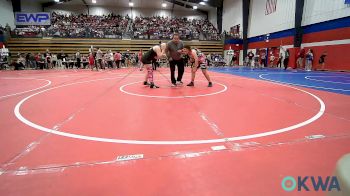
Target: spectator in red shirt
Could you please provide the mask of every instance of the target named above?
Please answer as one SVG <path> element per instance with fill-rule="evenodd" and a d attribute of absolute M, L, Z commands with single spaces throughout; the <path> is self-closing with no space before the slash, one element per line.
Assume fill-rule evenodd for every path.
<path fill-rule="evenodd" d="M 90 52 L 89 57 L 89 65 L 91 69 L 92 71 L 93 69 L 93 67 L 95 63 L 95 60 L 92 52 L 91 54 Z"/>
<path fill-rule="evenodd" d="M 39 68 L 38 67 L 41 55 L 40 53 L 39 53 L 35 55 L 35 69 Z"/>
<path fill-rule="evenodd" d="M 118 70 L 120 68 L 121 56 L 121 54 L 117 51 L 114 56 L 115 63 Z"/>

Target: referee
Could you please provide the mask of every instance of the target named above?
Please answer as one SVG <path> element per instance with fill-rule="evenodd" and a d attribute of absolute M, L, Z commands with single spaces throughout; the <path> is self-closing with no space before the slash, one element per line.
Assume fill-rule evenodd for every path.
<path fill-rule="evenodd" d="M 181 55 L 181 50 L 183 49 L 184 45 L 182 41 L 181 42 L 180 37 L 178 33 L 174 33 L 173 35 L 173 39 L 167 43 L 167 51 L 166 53 L 168 57 L 170 66 L 171 74 L 171 78 L 172 86 L 176 86 L 176 82 L 178 82 L 178 84 L 183 84 L 182 79 L 184 72 L 184 62 Z M 178 68 L 178 76 L 176 80 L 175 78 L 175 68 L 176 64 Z"/>

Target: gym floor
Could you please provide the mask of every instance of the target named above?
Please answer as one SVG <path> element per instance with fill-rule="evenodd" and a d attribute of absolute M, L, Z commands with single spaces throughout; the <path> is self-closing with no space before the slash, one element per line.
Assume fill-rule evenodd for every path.
<path fill-rule="evenodd" d="M 253 70 L 244 68 L 212 68 L 209 73 L 215 86 L 208 88 L 206 80 L 198 69 L 194 88 L 186 86 L 190 79 L 190 69 L 186 68 L 183 86 L 171 87 L 169 68 L 162 68 L 155 71 L 155 83 L 161 87 L 155 90 L 143 85 L 144 73 L 135 68 L 98 71 L 82 70 L 44 70 L 0 71 L 0 195 L 177 195 L 286 195 L 280 184 L 285 176 L 329 176 L 333 174 L 338 159 L 350 151 L 350 77 L 349 73 L 325 72 L 311 72 L 270 69 Z M 324 193 L 292 191 L 287 195 L 319 195 Z"/>

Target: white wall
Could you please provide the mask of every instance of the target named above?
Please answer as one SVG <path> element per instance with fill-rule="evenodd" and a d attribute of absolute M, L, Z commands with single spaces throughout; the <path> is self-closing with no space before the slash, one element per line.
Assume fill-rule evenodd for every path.
<path fill-rule="evenodd" d="M 231 27 L 236 25 L 240 24 L 242 31 L 242 25 L 243 21 L 242 16 L 243 18 L 242 7 L 242 0 L 224 0 L 223 5 L 223 25 L 222 29 L 223 31 L 225 30 L 229 32 Z M 263 0 L 259 0 L 261 1 Z"/>
<path fill-rule="evenodd" d="M 14 22 L 14 16 L 12 4 L 11 0 L 0 0 L 0 26 L 1 24 L 4 28 L 6 24 L 8 24 L 13 28 L 15 27 Z"/>
<path fill-rule="evenodd" d="M 219 28 L 217 26 L 217 12 L 216 8 L 214 9 L 215 8 L 211 9 L 208 13 L 208 20 L 213 24 L 215 28 Z"/>
<path fill-rule="evenodd" d="M 171 10 L 167 9 L 158 9 L 160 10 L 151 9 L 133 8 L 131 12 L 131 8 L 110 7 L 100 6 L 90 6 L 89 13 L 91 15 L 100 15 L 112 13 L 123 15 L 128 15 L 133 18 L 137 16 L 162 16 L 166 17 L 167 16 L 171 17 L 172 15 Z M 45 9 L 45 11 L 54 11 L 66 14 L 70 14 L 73 13 L 78 14 L 83 13 L 87 13 L 88 11 L 86 7 L 82 5 L 77 5 L 65 6 L 61 4 L 60 6 L 59 4 Z M 173 15 L 175 17 L 187 17 L 188 19 L 201 18 L 205 18 L 206 16 L 200 13 L 192 11 L 188 11 L 174 10 Z"/>
<path fill-rule="evenodd" d="M 277 0 L 276 12 L 272 13 L 268 15 L 265 15 L 265 11 L 266 1 L 264 0 L 251 0 L 250 14 L 249 19 L 248 33 L 248 37 L 254 37 L 259 35 L 263 35 L 269 33 L 276 32 L 288 29 L 294 28 L 295 24 L 295 6 L 296 0 Z M 330 1 L 335 1 L 333 0 L 327 0 Z M 320 1 L 316 0 L 314 1 Z"/>
<path fill-rule="evenodd" d="M 21 0 L 21 8 L 22 12 L 42 12 L 42 8 L 41 3 L 40 3 L 36 0 Z"/>
<path fill-rule="evenodd" d="M 350 16 L 350 6 L 345 4 L 343 0 L 305 0 L 303 15 L 303 19 L 302 24 L 303 26 L 308 25 L 335 19 Z"/>

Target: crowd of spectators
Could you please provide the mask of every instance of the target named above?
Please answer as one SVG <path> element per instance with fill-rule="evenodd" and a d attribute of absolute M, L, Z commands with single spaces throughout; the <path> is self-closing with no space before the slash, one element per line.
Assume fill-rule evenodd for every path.
<path fill-rule="evenodd" d="M 122 33 L 126 28 L 128 24 L 129 18 L 128 16 L 124 17 L 117 15 L 112 14 L 100 16 L 95 16 L 83 14 L 77 15 L 61 15 L 54 12 L 51 19 L 52 20 L 52 24 L 50 28 L 48 28 L 48 34 L 52 36 L 65 37 L 86 37 L 107 38 L 115 35 L 121 37 Z"/>
<path fill-rule="evenodd" d="M 223 35 L 225 38 L 226 39 L 242 39 L 242 35 L 241 33 L 243 32 L 229 32 L 225 31 L 224 30 Z"/>
<path fill-rule="evenodd" d="M 128 23 L 130 19 L 128 16 L 124 17 L 119 15 L 112 14 L 100 16 L 82 14 L 76 15 L 66 15 L 60 14 L 53 12 L 51 16 L 51 26 L 28 26 L 20 28 L 16 28 L 13 32 L 14 36 L 40 37 L 44 36 L 49 37 L 57 37 L 80 38 L 90 37 L 97 38 L 121 38 L 123 32 L 127 27 Z"/>
<path fill-rule="evenodd" d="M 99 16 L 82 14 L 76 15 L 66 15 L 53 12 L 51 16 L 51 26 L 32 26 L 18 27 L 12 31 L 12 36 L 17 37 L 55 37 L 78 38 L 122 38 L 124 32 L 131 34 L 131 38 L 138 39 L 171 39 L 171 37 L 174 32 L 178 32 L 181 38 L 185 40 L 220 40 L 220 37 L 215 27 L 208 20 L 200 19 L 196 19 L 190 20 L 186 18 L 164 17 L 157 16 L 149 17 L 137 17 L 133 20 L 128 16 L 123 16 L 111 14 Z"/>
<path fill-rule="evenodd" d="M 0 33 L 1 35 L 5 33 L 4 32 L 7 30 L 5 28 L 0 25 Z"/>
<path fill-rule="evenodd" d="M 99 64 L 100 69 L 111 68 L 117 68 L 124 67 L 135 66 L 139 61 L 137 54 L 133 52 L 128 51 L 122 52 L 115 51 L 115 54 L 112 50 L 103 51 L 97 48 L 90 51 L 88 55 L 81 53 L 78 49 L 76 53 L 66 53 L 62 50 L 61 52 L 55 53 L 52 52 L 47 49 L 45 52 L 31 53 L 19 53 L 15 56 L 13 56 L 17 59 L 10 62 L 10 67 L 12 67 L 16 70 L 31 69 L 71 69 L 75 68 L 80 69 L 91 69 Z"/>
<path fill-rule="evenodd" d="M 104 69 L 117 69 L 125 67 L 137 66 L 140 67 L 140 60 L 139 53 L 142 57 L 142 51 L 138 52 L 134 52 L 126 51 L 122 52 L 109 50 L 102 51 L 100 48 L 95 48 L 90 50 L 88 55 L 85 54 L 78 50 L 74 53 L 65 53 L 62 49 L 59 53 L 54 53 L 48 50 L 43 52 L 33 53 L 19 53 L 15 56 L 17 60 L 13 60 L 10 64 L 10 67 L 12 67 L 16 70 L 33 69 L 92 69 L 98 66 L 99 68 Z M 223 56 L 219 54 L 212 53 L 207 55 L 209 66 L 222 66 L 224 61 Z M 154 69 L 162 64 L 164 64 L 161 59 L 153 64 Z M 188 56 L 184 56 L 183 58 L 185 66 L 189 66 L 188 61 Z"/>
<path fill-rule="evenodd" d="M 9 24 L 5 24 L 7 25 L 4 27 L 0 24 L 0 35 L 2 36 L 7 33 L 11 31 L 11 26 L 10 28 Z"/>
<path fill-rule="evenodd" d="M 186 18 L 178 18 L 162 17 L 156 16 L 158 17 L 136 17 L 132 24 L 133 38 L 140 39 L 171 39 L 173 32 L 178 32 L 181 39 L 188 40 L 197 40 L 199 39 L 204 40 L 220 40 L 220 37 L 218 33 L 216 28 L 207 20 L 200 19 L 196 19 L 190 20 Z M 202 32 L 203 36 L 199 37 Z"/>
<path fill-rule="evenodd" d="M 201 31 L 202 31 L 205 40 L 220 40 L 220 35 L 219 35 L 217 30 L 212 23 L 208 20 L 194 20 L 193 22 L 197 29 Z"/>
<path fill-rule="evenodd" d="M 153 16 L 155 17 L 136 17 L 132 24 L 133 38 L 140 39 L 171 39 L 173 32 L 178 32 L 181 39 L 199 39 L 199 33 L 200 33 L 196 27 L 193 23 L 193 21 L 188 20 L 185 18 L 176 18 Z"/>

